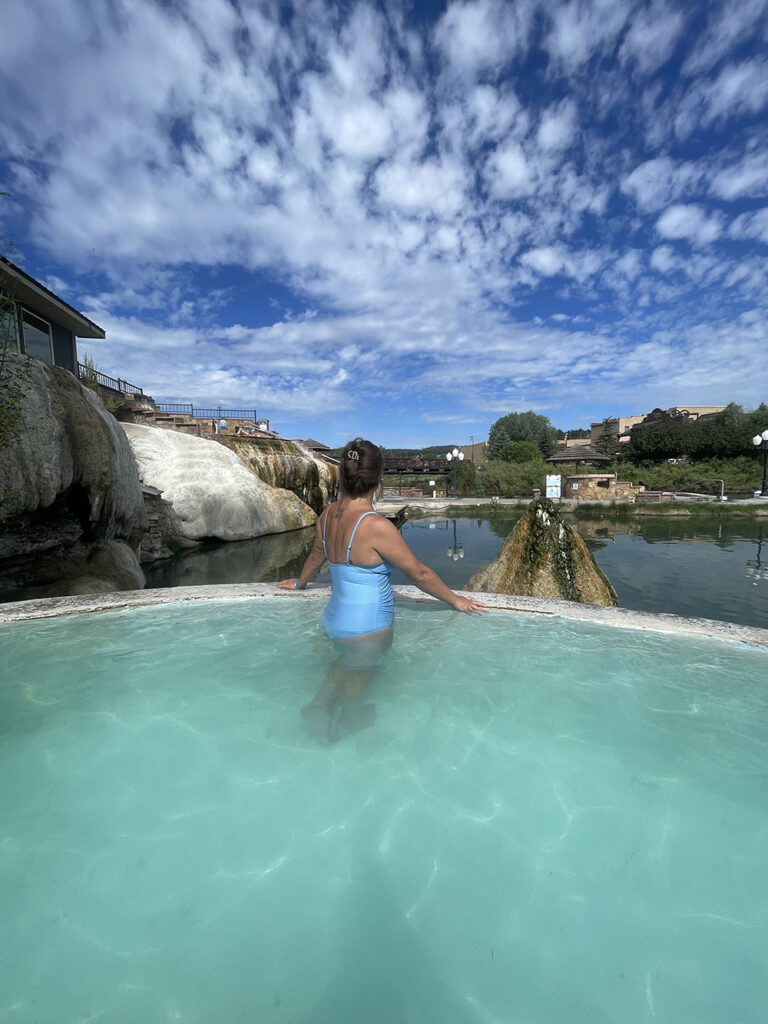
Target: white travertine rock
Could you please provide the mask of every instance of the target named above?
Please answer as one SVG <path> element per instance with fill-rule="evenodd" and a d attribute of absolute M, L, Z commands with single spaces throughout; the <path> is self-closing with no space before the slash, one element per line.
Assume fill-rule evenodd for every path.
<path fill-rule="evenodd" d="M 232 451 L 217 442 L 177 432 L 142 425 L 125 423 L 123 427 L 130 443 L 142 482 L 163 491 L 163 498 L 171 503 L 180 520 L 183 535 L 194 541 L 208 536 L 230 541 L 289 531 L 313 525 L 316 520 L 316 514 L 291 491 L 269 486 L 249 471 Z"/>

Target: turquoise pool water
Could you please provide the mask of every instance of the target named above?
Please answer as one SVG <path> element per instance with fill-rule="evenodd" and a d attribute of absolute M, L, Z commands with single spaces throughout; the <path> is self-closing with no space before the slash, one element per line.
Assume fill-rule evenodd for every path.
<path fill-rule="evenodd" d="M 293 1024 L 668 1022 L 697 1024 L 759 1021 L 768 1002 L 768 651 L 725 642 L 633 632 L 499 612 L 472 619 L 432 606 L 399 606 L 395 647 L 366 699 L 376 706 L 376 723 L 330 747 L 317 744 L 298 711 L 316 692 L 332 653 L 319 628 L 321 601 L 264 599 L 248 602 L 172 605 L 0 626 L 0 1020 L 5 1024 L 117 1024 L 289 1022 Z"/>

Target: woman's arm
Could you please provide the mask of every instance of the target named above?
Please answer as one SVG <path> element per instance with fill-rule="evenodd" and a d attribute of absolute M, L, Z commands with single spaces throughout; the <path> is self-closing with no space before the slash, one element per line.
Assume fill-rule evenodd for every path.
<path fill-rule="evenodd" d="M 434 571 L 419 561 L 412 552 L 394 525 L 379 515 L 375 520 L 371 517 L 370 543 L 382 559 L 393 564 L 415 585 L 424 592 L 448 604 L 457 610 L 468 613 L 480 612 L 487 608 L 483 603 L 454 593 L 439 577 Z"/>
<path fill-rule="evenodd" d="M 304 589 L 311 580 L 317 576 L 326 560 L 322 540 L 322 513 L 317 522 L 314 542 L 312 550 L 307 558 L 298 578 L 289 578 L 279 581 L 276 586 L 283 589 Z"/>

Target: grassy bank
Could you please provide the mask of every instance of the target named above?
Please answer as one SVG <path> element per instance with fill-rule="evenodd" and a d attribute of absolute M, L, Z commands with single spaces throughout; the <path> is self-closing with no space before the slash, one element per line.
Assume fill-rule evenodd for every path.
<path fill-rule="evenodd" d="M 559 505 L 560 513 L 578 518 L 591 519 L 609 518 L 613 519 L 651 517 L 689 518 L 696 519 L 768 519 L 768 505 L 733 505 L 726 502 L 698 503 L 667 502 L 656 504 L 623 504 L 602 505 L 587 503 L 576 505 Z M 522 513 L 526 506 L 480 504 L 476 505 L 450 505 L 438 511 L 441 516 L 456 518 L 504 519 Z M 407 518 L 420 518 L 431 513 L 422 509 L 410 507 Z"/>

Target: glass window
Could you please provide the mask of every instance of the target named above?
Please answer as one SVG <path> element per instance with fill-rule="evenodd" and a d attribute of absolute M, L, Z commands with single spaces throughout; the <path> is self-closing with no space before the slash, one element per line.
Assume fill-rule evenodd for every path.
<path fill-rule="evenodd" d="M 22 310 L 22 322 L 24 350 L 27 355 L 34 356 L 42 361 L 52 365 L 53 361 L 50 327 L 47 321 L 45 321 L 26 310 Z"/>

